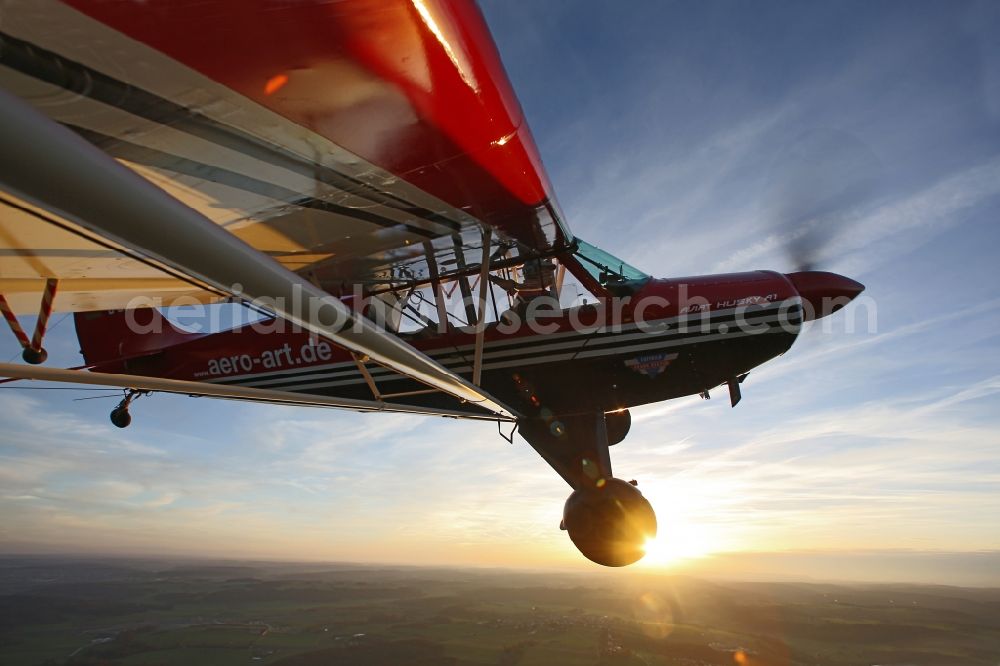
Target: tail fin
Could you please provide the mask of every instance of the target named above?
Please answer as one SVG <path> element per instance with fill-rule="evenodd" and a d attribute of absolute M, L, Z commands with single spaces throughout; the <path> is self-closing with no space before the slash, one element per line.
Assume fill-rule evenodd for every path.
<path fill-rule="evenodd" d="M 160 350 L 202 336 L 179 330 L 157 310 L 152 307 L 126 310 L 75 312 L 74 319 L 81 352 L 87 365 L 93 366 L 121 359 L 153 354 Z"/>

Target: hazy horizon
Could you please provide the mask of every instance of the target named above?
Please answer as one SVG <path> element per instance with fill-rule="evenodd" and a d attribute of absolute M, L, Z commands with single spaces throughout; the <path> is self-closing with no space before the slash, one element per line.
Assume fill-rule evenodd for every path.
<path fill-rule="evenodd" d="M 548 572 L 572 575 L 596 575 L 599 580 L 629 582 L 646 577 L 691 577 L 696 579 L 741 582 L 769 582 L 855 584 L 930 585 L 1000 589 L 1000 550 L 973 552 L 921 551 L 851 551 L 722 552 L 699 558 L 677 562 L 669 566 L 635 566 L 611 570 L 594 564 L 536 566 L 529 565 L 515 566 L 498 563 L 415 563 L 397 559 L 357 561 L 348 560 L 279 558 L 186 554 L 181 553 L 74 551 L 54 547 L 51 551 L 25 549 L 0 551 L 0 560 L 27 560 L 113 564 L 245 566 L 297 566 L 304 569 L 340 566 L 460 570 L 491 570 L 530 573 Z"/>

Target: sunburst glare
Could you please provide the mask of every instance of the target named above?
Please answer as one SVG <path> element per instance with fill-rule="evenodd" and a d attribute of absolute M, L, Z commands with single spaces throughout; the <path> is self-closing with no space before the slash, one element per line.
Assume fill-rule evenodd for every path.
<path fill-rule="evenodd" d="M 670 480 L 651 484 L 643 490 L 657 511 L 659 524 L 657 536 L 646 543 L 644 547 L 646 554 L 641 563 L 646 566 L 655 567 L 673 566 L 681 562 L 714 554 L 730 546 L 731 536 L 722 524 L 710 519 L 727 500 L 722 499 L 733 489 L 716 488 L 703 479 L 697 482 L 675 478 Z"/>

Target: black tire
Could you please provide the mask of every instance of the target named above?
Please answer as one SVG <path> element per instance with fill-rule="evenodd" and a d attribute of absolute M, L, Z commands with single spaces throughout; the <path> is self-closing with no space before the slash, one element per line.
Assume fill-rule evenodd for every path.
<path fill-rule="evenodd" d="M 44 348 L 36 350 L 30 347 L 23 349 L 22 358 L 27 364 L 38 365 L 44 363 L 47 358 L 47 353 Z"/>
<path fill-rule="evenodd" d="M 657 534 L 657 522 L 653 508 L 636 487 L 620 479 L 612 478 L 592 489 L 574 491 L 567 500 L 563 512 L 563 525 L 571 540 L 584 556 L 596 563 L 610 567 L 628 566 L 645 556 L 645 544 Z"/>
<path fill-rule="evenodd" d="M 125 428 L 129 426 L 131 422 L 131 416 L 128 410 L 123 408 L 116 408 L 111 412 L 110 417 L 111 422 L 118 428 Z"/>

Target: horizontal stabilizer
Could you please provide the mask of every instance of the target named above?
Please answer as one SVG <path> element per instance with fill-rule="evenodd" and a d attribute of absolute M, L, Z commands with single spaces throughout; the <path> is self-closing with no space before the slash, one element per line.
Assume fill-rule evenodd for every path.
<path fill-rule="evenodd" d="M 182 331 L 169 322 L 156 308 L 139 308 L 138 309 L 82 312 L 74 313 L 74 319 L 81 352 L 88 367 L 120 359 L 139 357 L 155 353 L 165 348 L 200 337 L 202 335 Z"/>

